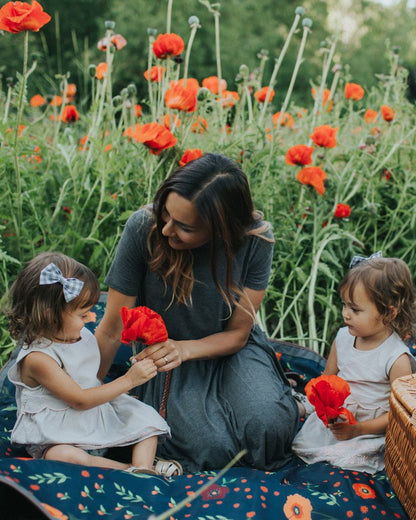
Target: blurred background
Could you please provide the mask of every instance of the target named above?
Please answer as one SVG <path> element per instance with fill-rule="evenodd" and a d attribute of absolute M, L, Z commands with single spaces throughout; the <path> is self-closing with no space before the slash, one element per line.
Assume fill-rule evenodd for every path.
<path fill-rule="evenodd" d="M 268 84 L 275 61 L 278 57 L 293 22 L 296 6 L 302 6 L 313 23 L 302 65 L 295 86 L 294 99 L 301 103 L 310 98 L 311 83 L 318 81 L 322 66 L 322 54 L 320 50 L 328 39 L 337 39 L 335 62 L 341 66 L 347 81 L 355 81 L 369 91 L 389 69 L 388 50 L 393 48 L 399 54 L 400 65 L 409 70 L 408 98 L 412 100 L 416 99 L 416 0 L 305 0 L 302 4 L 295 0 L 223 0 L 220 4 L 220 36 L 222 73 L 230 89 L 234 89 L 240 64 L 246 64 L 252 72 L 260 64 L 259 55 L 268 56 L 264 63 L 263 85 Z M 132 82 L 137 86 L 139 101 L 146 98 L 147 88 L 143 74 L 147 67 L 149 45 L 148 28 L 154 29 L 159 33 L 167 32 L 167 0 L 150 1 L 146 0 L 42 0 L 41 5 L 53 18 L 39 33 L 30 33 L 32 58 L 37 59 L 37 72 L 29 83 L 28 95 L 52 93 L 58 87 L 57 74 L 69 74 L 69 82 L 76 83 L 79 99 L 88 100 L 88 66 L 105 60 L 105 56 L 96 46 L 105 33 L 104 22 L 112 19 L 115 23 L 115 32 L 127 38 L 127 46 L 117 55 L 113 80 L 115 94 Z M 171 31 L 181 35 L 186 44 L 190 35 L 189 16 L 198 16 L 201 26 L 196 35 L 190 59 L 189 75 L 199 79 L 216 74 L 214 18 L 205 5 L 198 0 L 173 0 Z M 23 33 L 12 38 L 0 34 L 1 65 L 0 71 L 3 88 L 8 81 L 16 81 L 16 71 L 21 70 Z M 300 28 L 296 44 L 292 43 L 279 72 L 275 95 L 279 96 L 279 83 L 285 93 L 291 76 L 301 37 Z"/>

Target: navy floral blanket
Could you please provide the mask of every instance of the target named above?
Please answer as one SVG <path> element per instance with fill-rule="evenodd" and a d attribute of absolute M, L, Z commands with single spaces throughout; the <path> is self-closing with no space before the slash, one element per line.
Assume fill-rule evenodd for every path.
<path fill-rule="evenodd" d="M 266 472 L 244 467 L 232 467 L 215 481 L 219 472 L 202 472 L 169 478 L 128 473 L 116 470 L 80 466 L 60 462 L 30 459 L 24 451 L 11 447 L 10 432 L 14 424 L 16 411 L 13 386 L 6 377 L 7 371 L 13 362 L 13 355 L 0 374 L 0 507 L 2 520 L 36 520 L 40 519 L 83 520 L 106 518 L 110 520 L 161 520 L 166 517 L 172 520 L 192 519 L 205 520 L 269 520 L 283 519 L 298 520 L 361 519 L 375 520 L 408 519 L 407 515 L 398 500 L 384 471 L 373 475 L 360 472 L 348 471 L 323 463 L 308 465 L 295 458 L 278 472 Z M 296 374 L 300 389 L 312 377 L 319 375 L 324 368 L 325 360 L 310 350 L 292 344 L 275 341 L 276 352 L 286 371 Z M 98 315 L 102 314 L 105 299 L 96 309 Z M 184 505 L 178 512 L 174 508 L 183 501 Z M 203 491 L 195 499 L 194 494 L 204 486 Z"/>

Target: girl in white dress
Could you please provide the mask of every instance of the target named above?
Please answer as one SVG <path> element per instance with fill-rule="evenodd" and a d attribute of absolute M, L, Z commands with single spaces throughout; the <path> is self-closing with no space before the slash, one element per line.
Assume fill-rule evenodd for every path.
<path fill-rule="evenodd" d="M 57 253 L 42 253 L 30 261 L 19 274 L 10 291 L 11 309 L 8 315 L 11 335 L 23 344 L 15 364 L 9 371 L 9 378 L 16 386 L 17 419 L 11 435 L 12 442 L 25 448 L 32 457 L 57 460 L 84 465 L 126 470 L 133 472 L 170 476 L 182 474 L 182 467 L 175 461 L 155 459 L 158 440 L 170 436 L 170 428 L 163 418 L 153 408 L 126 394 L 133 388 L 148 381 L 156 375 L 158 369 L 150 358 L 135 362 L 123 376 L 103 385 L 97 377 L 100 361 L 100 353 L 94 336 L 84 325 L 89 319 L 89 312 L 100 296 L 100 286 L 94 274 L 87 267 L 64 255 Z M 128 464 L 104 457 L 107 447 L 132 446 L 132 463 Z"/>
<path fill-rule="evenodd" d="M 352 267 L 340 283 L 339 290 L 343 306 L 342 314 L 345 324 L 339 331 L 332 345 L 324 373 L 328 375 L 334 374 L 348 381 L 351 392 L 343 405 L 355 415 L 356 424 L 350 424 L 345 416 L 341 415 L 339 420 L 326 427 L 315 412 L 310 415 L 294 440 L 292 447 L 294 452 L 307 463 L 326 461 L 342 468 L 373 473 L 384 468 L 385 433 L 388 421 L 390 386 L 395 378 L 411 374 L 413 360 L 403 338 L 414 333 L 415 313 L 415 298 L 412 277 L 407 265 L 401 259 L 373 257 L 368 259 L 354 257 Z"/>

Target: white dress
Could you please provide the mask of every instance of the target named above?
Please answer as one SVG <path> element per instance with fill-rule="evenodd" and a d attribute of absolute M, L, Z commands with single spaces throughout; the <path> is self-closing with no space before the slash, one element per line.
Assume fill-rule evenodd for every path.
<path fill-rule="evenodd" d="M 351 394 L 347 397 L 344 406 L 353 413 L 358 422 L 374 419 L 389 411 L 390 382 L 389 373 L 392 366 L 399 356 L 404 353 L 409 354 L 409 350 L 396 333 L 391 334 L 389 338 L 377 348 L 369 351 L 357 350 L 354 346 L 355 337 L 348 332 L 348 327 L 339 329 L 335 342 L 339 372 L 337 374 L 349 383 Z M 307 419 L 293 441 L 292 448 L 295 454 L 308 463 L 324 461 L 343 468 L 371 473 L 384 469 L 384 459 L 385 435 L 363 435 L 348 440 L 338 441 L 320 419 L 314 411 Z"/>
<path fill-rule="evenodd" d="M 9 371 L 8 377 L 16 387 L 17 419 L 11 435 L 12 443 L 23 446 L 33 458 L 41 458 L 47 447 L 59 444 L 70 444 L 86 450 L 99 450 L 103 448 L 126 446 L 134 444 L 152 436 L 170 436 L 170 427 L 155 409 L 131 396 L 123 394 L 111 401 L 87 410 L 75 410 L 63 401 L 55 397 L 43 386 L 31 388 L 22 382 L 20 374 L 20 361 L 31 352 L 38 351 L 51 356 L 83 389 L 100 386 L 101 383 L 97 377 L 100 361 L 100 355 L 97 342 L 93 334 L 84 327 L 81 332 L 81 338 L 78 342 L 69 344 L 51 342 L 44 340 L 34 343 L 30 347 L 24 346 L 19 353 L 15 364 Z"/>

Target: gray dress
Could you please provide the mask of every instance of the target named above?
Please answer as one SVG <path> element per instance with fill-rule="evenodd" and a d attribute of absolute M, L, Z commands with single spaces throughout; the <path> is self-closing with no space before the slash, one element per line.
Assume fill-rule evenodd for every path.
<path fill-rule="evenodd" d="M 10 438 L 13 443 L 24 447 L 33 458 L 41 458 L 48 447 L 59 444 L 70 444 L 86 450 L 100 450 L 105 448 L 131 445 L 153 436 L 170 436 L 169 427 L 162 417 L 151 407 L 126 394 L 120 395 L 111 401 L 87 410 L 75 410 L 62 400 L 57 398 L 41 385 L 32 388 L 22 382 L 20 374 L 21 360 L 30 353 L 37 351 L 46 354 L 56 361 L 83 389 L 102 385 L 96 376 L 100 362 L 100 353 L 94 336 L 88 329 L 82 328 L 80 341 L 71 344 L 55 343 L 48 340 L 39 341 L 20 350 L 15 365 L 9 370 L 8 377 L 16 385 L 17 419 Z"/>
<path fill-rule="evenodd" d="M 274 351 L 267 338 L 256 324 L 252 329 L 247 345 L 236 354 L 211 360 L 188 361 L 173 370 L 167 408 L 167 420 L 171 426 L 172 438 L 159 447 L 160 456 L 178 459 L 187 471 L 221 468 L 242 449 L 248 449 L 242 464 L 261 469 L 277 469 L 289 460 L 291 442 L 297 430 L 298 418 L 297 406 Z M 171 291 L 155 273 L 150 272 L 148 265 L 149 259 L 146 243 L 151 224 L 151 214 L 148 209 L 142 208 L 131 216 L 127 223 L 106 281 L 109 286 L 125 295 L 136 296 L 137 305 L 145 305 L 161 314 L 166 324 L 169 337 L 175 340 L 188 340 L 197 339 L 223 331 L 227 324 L 229 312 L 214 283 L 211 273 L 209 244 L 193 250 L 195 283 L 192 295 L 192 305 L 173 304 L 170 308 Z M 273 251 L 273 244 L 251 234 L 236 255 L 232 277 L 240 286 L 262 291 L 267 286 Z M 161 372 L 157 377 L 137 389 L 140 399 L 158 409 L 161 403 L 165 374 Z M 225 275 L 224 257 L 219 257 L 218 279 L 223 282 Z M 272 236 L 269 230 L 265 235 Z"/>

